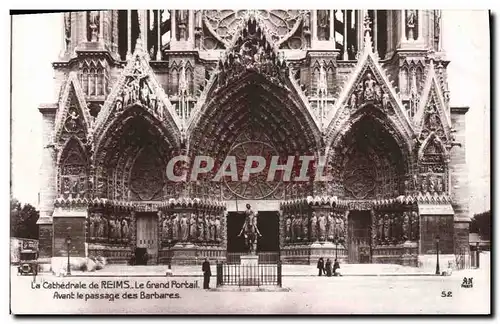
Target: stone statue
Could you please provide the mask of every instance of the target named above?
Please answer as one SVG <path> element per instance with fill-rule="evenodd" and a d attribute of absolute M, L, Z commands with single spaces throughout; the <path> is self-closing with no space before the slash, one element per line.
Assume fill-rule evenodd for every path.
<path fill-rule="evenodd" d="M 257 236 L 261 237 L 262 236 L 259 231 L 257 225 L 257 218 L 255 212 L 251 208 L 250 204 L 246 204 L 246 209 L 245 213 L 246 215 L 245 222 L 238 236 L 244 235 L 245 241 L 246 246 L 250 253 L 254 254 L 256 250 Z"/>
<path fill-rule="evenodd" d="M 173 214 L 172 217 L 172 239 L 174 240 L 178 240 L 180 239 L 179 232 L 179 221 L 178 216 L 177 214 Z"/>
<path fill-rule="evenodd" d="M 294 231 L 293 229 L 294 237 L 294 241 L 297 241 L 301 239 L 302 225 L 301 227 L 302 221 L 299 215 L 292 215 L 293 223 Z"/>
<path fill-rule="evenodd" d="M 109 222 L 107 217 L 103 216 L 102 220 L 103 224 L 103 238 L 108 239 L 109 237 Z"/>
<path fill-rule="evenodd" d="M 64 20 L 65 38 L 65 49 L 68 50 L 70 46 L 71 38 L 71 13 L 65 13 L 64 16 Z"/>
<path fill-rule="evenodd" d="M 186 214 L 187 213 L 182 213 L 180 222 L 181 236 L 181 240 L 183 241 L 187 241 L 188 239 L 189 232 L 188 227 L 189 226 L 188 221 Z"/>
<path fill-rule="evenodd" d="M 290 238 L 291 242 L 295 242 L 296 240 L 297 235 L 296 228 L 297 221 L 295 217 L 296 216 L 292 214 L 290 217 L 291 227 Z"/>
<path fill-rule="evenodd" d="M 326 218 L 324 214 L 325 213 L 320 213 L 320 215 L 318 218 L 318 235 L 320 240 L 323 241 L 325 240 L 326 236 Z"/>
<path fill-rule="evenodd" d="M 386 112 L 387 112 L 387 111 L 389 107 L 390 102 L 389 95 L 387 92 L 384 92 L 382 95 L 382 106 Z"/>
<path fill-rule="evenodd" d="M 197 230 L 196 217 L 194 213 L 191 213 L 189 223 L 189 239 L 191 240 L 195 240 L 197 236 Z"/>
<path fill-rule="evenodd" d="M 384 240 L 387 244 L 389 241 L 390 235 L 389 230 L 390 232 L 390 221 L 388 213 L 384 214 Z"/>
<path fill-rule="evenodd" d="M 425 194 L 428 190 L 427 184 L 427 180 L 425 176 L 423 176 L 421 180 L 421 189 L 423 194 Z"/>
<path fill-rule="evenodd" d="M 378 224 L 377 222 L 378 230 L 378 236 L 377 234 L 379 244 L 381 244 L 384 240 L 384 219 L 382 215 L 378 215 Z"/>
<path fill-rule="evenodd" d="M 121 98 L 119 97 L 118 96 L 115 107 L 115 112 L 121 112 L 123 109 L 123 103 Z"/>
<path fill-rule="evenodd" d="M 114 217 L 111 217 L 109 221 L 110 229 L 110 238 L 115 239 L 116 237 L 116 225 Z"/>
<path fill-rule="evenodd" d="M 129 235 L 129 228 L 128 221 L 125 219 L 123 219 L 122 222 L 122 239 L 123 239 L 127 240 Z"/>
<path fill-rule="evenodd" d="M 335 224 L 333 215 L 333 211 L 328 214 L 327 223 L 327 240 L 329 241 L 333 241 L 335 234 L 334 235 Z"/>
<path fill-rule="evenodd" d="M 102 223 L 101 218 L 99 213 L 98 212 L 95 216 L 94 220 L 95 224 L 95 235 L 97 238 L 101 238 L 102 236 L 103 229 L 102 228 Z"/>
<path fill-rule="evenodd" d="M 417 212 L 415 211 L 414 210 L 411 214 L 411 240 L 413 241 L 417 241 L 419 237 L 419 216 Z"/>
<path fill-rule="evenodd" d="M 98 41 L 98 37 L 99 19 L 99 11 L 90 11 L 89 16 L 89 26 L 91 33 L 91 41 L 94 42 Z"/>
<path fill-rule="evenodd" d="M 151 108 L 154 112 L 154 113 L 158 114 L 158 111 L 157 98 L 154 92 L 151 92 L 149 95 L 150 104 Z"/>
<path fill-rule="evenodd" d="M 220 241 L 222 237 L 221 232 L 222 229 L 221 224 L 220 218 L 218 215 L 215 220 L 215 239 L 218 243 Z"/>
<path fill-rule="evenodd" d="M 167 215 L 164 219 L 162 224 L 162 228 L 165 239 L 165 240 L 169 241 L 172 240 L 171 224 L 172 222 L 171 218 Z"/>
<path fill-rule="evenodd" d="M 310 223 L 311 229 L 311 240 L 313 241 L 317 241 L 318 239 L 318 230 L 317 226 L 318 226 L 317 222 L 318 220 L 316 214 L 317 213 L 313 211 L 311 215 L 311 219 Z"/>
<path fill-rule="evenodd" d="M 212 215 L 210 218 L 210 227 L 211 229 L 210 234 L 210 238 L 212 241 L 216 241 L 216 230 L 215 219 L 215 215 Z"/>
<path fill-rule="evenodd" d="M 357 101 L 356 94 L 353 92 L 351 95 L 349 102 L 349 108 L 351 109 L 355 109 L 357 105 Z"/>
<path fill-rule="evenodd" d="M 403 238 L 405 241 L 409 240 L 410 236 L 410 220 L 409 213 L 407 212 L 403 212 L 403 219 L 402 226 L 403 234 Z"/>
<path fill-rule="evenodd" d="M 435 189 L 435 178 L 432 176 L 430 176 L 429 179 L 429 191 L 430 193 L 434 193 Z"/>
<path fill-rule="evenodd" d="M 377 81 L 373 80 L 371 73 L 368 73 L 365 81 L 364 82 L 365 87 L 364 90 L 364 100 L 366 101 L 375 99 L 374 98 L 375 88 L 376 82 Z"/>
<path fill-rule="evenodd" d="M 292 222 L 290 217 L 287 217 L 285 223 L 285 240 L 290 241 L 292 236 L 292 227 L 291 222 Z"/>
<path fill-rule="evenodd" d="M 142 104 L 146 106 L 148 106 L 149 102 L 149 90 L 148 86 L 146 82 L 144 82 L 142 87 L 141 92 L 140 99 Z"/>
<path fill-rule="evenodd" d="M 338 229 L 339 235 L 337 236 L 341 239 L 345 239 L 345 222 L 344 218 L 341 213 L 338 218 L 339 222 L 338 223 Z"/>
<path fill-rule="evenodd" d="M 203 218 L 204 226 L 204 231 L 205 237 L 204 237 L 206 242 L 209 242 L 210 240 L 210 221 L 209 217 L 210 217 L 208 213 L 204 215 L 204 220 Z"/>
<path fill-rule="evenodd" d="M 302 219 L 300 220 L 299 218 L 298 222 L 301 222 L 301 237 L 303 240 L 304 241 L 308 241 L 309 239 L 309 225 L 308 214 L 306 213 L 302 215 Z"/>
<path fill-rule="evenodd" d="M 375 100 L 378 102 L 380 102 L 382 98 L 382 93 L 381 88 L 377 83 L 375 86 Z"/>
<path fill-rule="evenodd" d="M 437 176 L 436 192 L 441 193 L 444 191 L 443 188 L 443 180 L 441 176 L 439 176 L 438 178 Z"/>
<path fill-rule="evenodd" d="M 198 215 L 198 241 L 202 242 L 203 240 L 204 242 L 204 235 L 205 237 L 204 230 L 204 223 L 202 215 L 200 215 L 202 214 Z"/>

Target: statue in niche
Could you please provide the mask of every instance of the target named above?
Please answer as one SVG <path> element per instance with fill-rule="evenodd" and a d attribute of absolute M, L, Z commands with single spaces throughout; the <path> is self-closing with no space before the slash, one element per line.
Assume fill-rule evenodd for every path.
<path fill-rule="evenodd" d="M 100 213 L 96 213 L 95 220 L 97 228 L 96 231 L 96 237 L 98 238 L 102 238 L 103 236 L 104 231 L 103 228 L 104 225 L 103 224 L 102 218 Z"/>
<path fill-rule="evenodd" d="M 290 241 L 292 237 L 292 221 L 290 217 L 287 217 L 285 223 L 285 239 L 286 241 Z"/>
<path fill-rule="evenodd" d="M 204 230 L 204 224 L 203 217 L 200 213 L 198 216 L 198 241 L 203 242 L 204 240 L 204 235 L 205 237 Z"/>
<path fill-rule="evenodd" d="M 357 98 L 355 93 L 353 92 L 351 95 L 349 102 L 349 107 L 352 111 L 353 110 L 357 107 Z"/>
<path fill-rule="evenodd" d="M 64 15 L 64 21 L 65 39 L 65 48 L 67 51 L 70 47 L 71 37 L 71 13 L 67 13 L 65 14 Z"/>
<path fill-rule="evenodd" d="M 403 232 L 403 239 L 404 241 L 408 241 L 410 237 L 410 219 L 409 212 L 404 211 L 403 214 L 402 228 Z"/>
<path fill-rule="evenodd" d="M 309 224 L 308 215 L 309 214 L 305 213 L 302 215 L 301 224 L 301 236 L 304 242 L 309 240 Z M 300 218 L 299 221 L 300 223 Z"/>
<path fill-rule="evenodd" d="M 330 36 L 330 14 L 328 10 L 317 10 L 317 26 L 318 40 L 324 41 L 329 40 Z"/>
<path fill-rule="evenodd" d="M 414 32 L 416 21 L 417 11 L 415 10 L 408 10 L 407 9 L 406 14 L 407 12 L 406 23 L 408 34 L 407 38 L 410 40 L 414 40 Z"/>
<path fill-rule="evenodd" d="M 294 214 L 291 214 L 290 219 L 291 227 L 290 238 L 291 242 L 295 242 L 296 238 L 296 219 Z"/>
<path fill-rule="evenodd" d="M 375 88 L 376 82 L 372 77 L 371 73 L 368 73 L 364 82 L 364 87 L 365 85 L 364 92 L 364 99 L 365 101 L 374 100 L 375 92 Z"/>
<path fill-rule="evenodd" d="M 355 93 L 358 101 L 356 101 L 360 103 L 364 100 L 365 100 L 363 96 L 364 91 L 363 87 L 363 83 L 359 83 L 356 88 L 356 89 Z"/>
<path fill-rule="evenodd" d="M 188 220 L 186 214 L 187 213 L 182 213 L 180 222 L 181 236 L 181 240 L 183 241 L 187 241 L 188 239 L 189 232 L 188 231 Z"/>
<path fill-rule="evenodd" d="M 217 216 L 215 220 L 215 240 L 216 242 L 220 242 L 222 237 L 221 234 L 222 229 L 221 224 L 220 216 Z"/>
<path fill-rule="evenodd" d="M 390 233 L 390 221 L 388 213 L 384 214 L 384 222 L 383 220 L 384 226 L 384 241 L 387 243 L 389 243 Z"/>
<path fill-rule="evenodd" d="M 210 224 L 209 215 L 207 212 L 204 216 L 204 221 L 205 235 L 205 239 L 207 242 L 210 241 Z"/>
<path fill-rule="evenodd" d="M 427 182 L 427 178 L 424 176 L 422 176 L 421 183 L 421 189 L 423 194 L 425 194 L 428 190 Z"/>
<path fill-rule="evenodd" d="M 94 42 L 98 41 L 98 37 L 99 19 L 99 11 L 90 11 L 89 14 L 89 25 L 91 36 L 91 41 Z"/>
<path fill-rule="evenodd" d="M 331 212 L 328 214 L 327 221 L 327 234 L 326 234 L 328 242 L 329 241 L 333 241 L 334 237 L 335 222 L 334 221 L 333 212 Z"/>
<path fill-rule="evenodd" d="M 429 177 L 429 182 L 428 187 L 429 185 L 429 191 L 431 194 L 435 192 L 435 179 L 432 175 L 430 176 Z"/>
<path fill-rule="evenodd" d="M 390 106 L 390 103 L 389 94 L 385 92 L 382 95 L 382 100 L 381 98 L 382 103 L 382 107 L 387 113 Z"/>
<path fill-rule="evenodd" d="M 149 92 L 150 94 L 149 88 L 146 82 L 144 82 L 140 93 L 140 100 L 142 104 L 148 107 L 149 103 Z"/>
<path fill-rule="evenodd" d="M 196 215 L 193 213 L 191 213 L 189 223 L 189 239 L 191 240 L 195 240 L 197 236 L 197 228 Z"/>
<path fill-rule="evenodd" d="M 311 215 L 311 223 L 310 221 L 311 229 L 311 239 L 313 242 L 318 240 L 318 219 L 316 215 L 316 212 L 313 211 Z"/>
<path fill-rule="evenodd" d="M 129 235 L 129 227 L 127 219 L 123 219 L 122 222 L 122 239 L 127 240 Z"/>
<path fill-rule="evenodd" d="M 166 215 L 163 221 L 162 225 L 162 229 L 165 239 L 168 241 L 172 240 L 172 233 L 171 229 L 172 219 L 167 215 Z"/>
<path fill-rule="evenodd" d="M 174 240 L 178 240 L 180 239 L 179 232 L 179 219 L 177 214 L 173 214 L 172 217 L 172 239 Z"/>
<path fill-rule="evenodd" d="M 381 244 L 383 243 L 384 239 L 384 218 L 382 215 L 378 215 L 378 224 L 377 222 L 378 228 L 378 236 L 377 234 L 378 239 L 378 243 Z"/>
<path fill-rule="evenodd" d="M 95 238 L 95 226 L 96 218 L 94 214 L 92 212 L 89 217 L 89 235 L 91 238 Z"/>
<path fill-rule="evenodd" d="M 414 210 L 411 214 L 411 240 L 413 241 L 417 241 L 419 237 L 419 217 L 417 212 L 415 211 Z"/>
<path fill-rule="evenodd" d="M 297 241 L 301 239 L 301 231 L 302 231 L 301 227 L 302 221 L 300 217 L 300 215 L 292 215 L 294 231 L 293 229 L 294 239 L 294 241 Z"/>
<path fill-rule="evenodd" d="M 326 218 L 323 212 L 321 212 L 317 222 L 318 222 L 318 235 L 320 240 L 323 241 L 325 240 L 326 234 Z"/>
<path fill-rule="evenodd" d="M 438 178 L 437 176 L 436 191 L 439 193 L 443 193 L 444 189 L 443 191 L 443 180 L 441 176 L 439 176 Z"/>
<path fill-rule="evenodd" d="M 152 110 L 155 114 L 158 114 L 158 112 L 157 97 L 154 92 L 150 92 L 152 93 L 149 93 L 149 98 L 150 106 Z"/>
<path fill-rule="evenodd" d="M 210 238 L 212 241 L 216 241 L 216 228 L 215 219 L 215 215 L 212 215 L 210 218 L 210 227 L 211 229 L 210 234 Z"/>
<path fill-rule="evenodd" d="M 114 239 L 116 236 L 116 229 L 114 217 L 110 217 L 109 222 L 109 237 L 110 239 Z"/>
<path fill-rule="evenodd" d="M 188 17 L 186 10 L 176 10 L 175 13 L 177 26 L 178 28 L 177 40 L 187 40 L 188 38 L 187 27 L 188 29 L 188 21 L 187 17 Z"/>
<path fill-rule="evenodd" d="M 341 215 L 343 214 L 339 214 L 338 220 L 339 220 L 338 224 L 339 232 L 339 239 L 344 240 L 345 238 L 345 221 L 343 216 Z"/>

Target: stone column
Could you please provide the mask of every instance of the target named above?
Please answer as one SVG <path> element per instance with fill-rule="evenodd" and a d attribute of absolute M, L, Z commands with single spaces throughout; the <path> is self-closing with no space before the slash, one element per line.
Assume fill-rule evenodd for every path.
<path fill-rule="evenodd" d="M 332 41 L 333 43 L 333 49 L 335 49 L 336 48 L 335 37 L 334 25 L 335 21 L 335 10 L 330 10 L 330 36 L 329 41 Z"/>
<path fill-rule="evenodd" d="M 343 60 L 348 60 L 347 41 L 347 10 L 343 10 L 344 30 L 344 39 Z"/>
<path fill-rule="evenodd" d="M 188 10 L 188 29 L 189 27 L 188 33 L 189 37 L 188 38 L 189 48 L 194 48 L 194 42 L 195 38 L 194 31 L 194 10 Z"/>
<path fill-rule="evenodd" d="M 99 43 L 104 44 L 103 34 L 104 24 L 104 13 L 103 11 L 99 11 L 99 27 L 98 25 L 99 31 Z"/>
<path fill-rule="evenodd" d="M 87 18 L 88 12 L 86 11 L 82 11 L 80 14 L 81 28 L 80 26 L 81 30 L 82 43 L 84 43 L 88 41 L 87 36 Z"/>
<path fill-rule="evenodd" d="M 128 40 L 127 51 L 127 55 L 128 57 L 131 53 L 131 37 L 132 39 L 131 32 L 131 10 L 127 10 L 127 36 Z"/>
<path fill-rule="evenodd" d="M 156 60 L 159 61 L 161 60 L 161 10 L 157 10 L 157 47 Z"/>

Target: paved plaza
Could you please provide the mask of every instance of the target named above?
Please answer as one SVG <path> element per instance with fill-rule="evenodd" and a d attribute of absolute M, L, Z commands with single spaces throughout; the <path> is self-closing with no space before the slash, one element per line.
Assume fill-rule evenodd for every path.
<path fill-rule="evenodd" d="M 450 276 L 414 275 L 355 275 L 340 277 L 314 277 L 314 267 L 310 267 L 309 274 L 297 275 L 301 270 L 296 266 L 284 271 L 283 286 L 289 291 L 222 291 L 213 289 L 206 291 L 201 289 L 202 278 L 188 275 L 190 267 L 178 267 L 177 273 L 185 272 L 187 276 L 163 277 L 153 272 L 154 267 L 149 267 L 150 275 L 133 276 L 133 268 L 127 266 L 129 273 L 118 276 L 96 272 L 89 276 L 75 276 L 62 278 L 47 274 L 38 276 L 33 284 L 33 277 L 12 276 L 11 284 L 12 292 L 11 309 L 14 314 L 33 313 L 47 314 L 58 313 L 70 314 L 81 313 L 93 314 L 116 313 L 151 314 L 211 314 L 215 313 L 236 314 L 392 314 L 485 314 L 490 312 L 490 278 L 489 267 L 475 270 L 456 271 Z M 86 284 L 86 288 L 60 289 L 50 289 L 56 283 Z M 463 277 L 473 278 L 473 288 L 461 288 Z M 92 282 L 98 285 L 98 289 L 88 288 Z M 63 299 L 68 294 L 75 293 L 71 299 Z M 211 277 L 211 287 L 215 286 L 215 277 Z M 185 288 L 195 284 L 199 288 Z M 37 288 L 36 283 L 41 285 Z"/>

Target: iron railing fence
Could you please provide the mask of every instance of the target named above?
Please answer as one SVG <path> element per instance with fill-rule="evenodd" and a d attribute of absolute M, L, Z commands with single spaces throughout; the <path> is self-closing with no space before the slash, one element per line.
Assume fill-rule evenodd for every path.
<path fill-rule="evenodd" d="M 281 262 L 274 264 L 243 265 L 237 264 L 218 263 L 216 266 L 217 271 L 216 274 L 216 283 L 218 287 L 223 286 L 277 286 L 282 287 L 282 266 Z"/>

